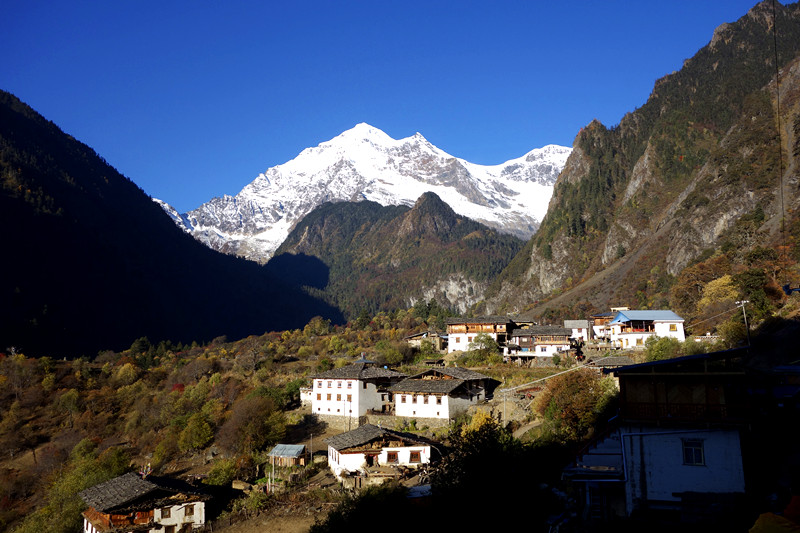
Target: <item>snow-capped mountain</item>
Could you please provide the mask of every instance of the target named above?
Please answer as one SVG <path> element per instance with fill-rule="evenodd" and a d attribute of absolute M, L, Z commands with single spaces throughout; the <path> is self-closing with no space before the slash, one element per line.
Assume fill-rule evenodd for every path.
<path fill-rule="evenodd" d="M 499 165 L 489 166 L 475 164 L 452 156 L 434 146 L 419 133 L 396 141 L 377 128 L 362 123 L 329 141 L 304 150 L 291 161 L 268 169 L 234 196 L 218 197 L 185 214 L 181 214 L 164 202 L 156 200 L 178 225 L 212 248 L 261 262 L 268 260 L 298 221 L 323 202 L 372 200 L 383 205 L 412 205 L 424 192 L 434 192 L 457 213 L 524 239 L 533 235 L 546 211 L 556 179 L 572 149 L 551 144 Z"/>

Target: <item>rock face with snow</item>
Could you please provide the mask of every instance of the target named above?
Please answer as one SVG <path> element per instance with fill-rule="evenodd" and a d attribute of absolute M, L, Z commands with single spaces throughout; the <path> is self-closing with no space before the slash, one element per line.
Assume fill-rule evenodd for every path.
<path fill-rule="evenodd" d="M 267 261 L 297 223 L 313 209 L 324 202 L 371 200 L 384 205 L 412 205 L 424 192 L 434 192 L 456 212 L 504 232 L 525 239 L 533 235 L 546 212 L 555 181 L 572 148 L 549 145 L 502 164 L 493 166 L 477 165 L 452 156 L 434 146 L 418 133 L 405 139 L 395 140 L 377 128 L 362 123 L 329 141 L 302 151 L 294 160 L 268 169 L 234 196 L 218 197 L 185 214 L 179 214 L 167 204 L 158 201 L 178 225 L 212 248 L 261 262 Z"/>

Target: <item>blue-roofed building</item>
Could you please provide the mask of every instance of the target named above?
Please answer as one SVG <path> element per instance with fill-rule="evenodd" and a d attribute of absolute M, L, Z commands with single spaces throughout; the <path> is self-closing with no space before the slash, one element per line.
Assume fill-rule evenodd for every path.
<path fill-rule="evenodd" d="M 663 337 L 673 337 L 682 342 L 686 339 L 683 327 L 684 320 L 671 310 L 619 310 L 609 324 L 611 342 L 623 349 L 644 348 L 647 338 L 656 336 Z"/>

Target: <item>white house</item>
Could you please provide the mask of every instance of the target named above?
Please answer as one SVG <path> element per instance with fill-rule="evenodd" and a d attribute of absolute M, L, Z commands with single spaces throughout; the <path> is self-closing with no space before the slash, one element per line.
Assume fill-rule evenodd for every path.
<path fill-rule="evenodd" d="M 564 320 L 564 328 L 571 329 L 572 332 L 569 338 L 587 343 L 592 336 L 592 328 L 589 327 L 589 320 Z"/>
<path fill-rule="evenodd" d="M 335 418 L 356 419 L 365 415 L 368 411 L 390 413 L 393 406 L 391 393 L 386 390 L 391 385 L 407 377 L 405 374 L 388 369 L 379 367 L 373 362 L 362 358 L 350 365 L 318 374 L 312 377 L 312 413 L 335 423 Z"/>
<path fill-rule="evenodd" d="M 554 326 L 533 326 L 526 328 L 512 330 L 510 341 L 507 346 L 505 359 L 510 360 L 524 361 L 540 357 L 549 357 L 569 351 L 571 346 L 570 337 L 572 333 L 571 329 Z"/>
<path fill-rule="evenodd" d="M 477 335 L 483 333 L 495 340 L 501 347 L 506 344 L 510 330 L 514 327 L 514 323 L 508 316 L 493 316 L 491 317 L 457 318 L 450 318 L 446 319 L 448 340 L 447 349 L 448 353 L 469 350 L 469 344 L 473 342 Z"/>
<path fill-rule="evenodd" d="M 672 337 L 682 342 L 686 339 L 683 327 L 684 320 L 672 311 L 668 310 L 626 310 L 617 312 L 613 319 L 609 324 L 611 342 L 622 349 L 644 348 L 647 339 L 654 336 L 665 337 Z"/>
<path fill-rule="evenodd" d="M 616 427 L 598 438 L 578 456 L 575 463 L 564 471 L 564 477 L 575 484 L 583 504 L 585 518 L 598 521 L 608 521 L 634 513 L 663 512 L 681 513 L 681 519 L 699 508 L 706 519 L 716 512 L 722 516 L 736 510 L 737 502 L 745 493 L 745 473 L 741 435 L 749 426 L 745 365 L 746 350 L 711 353 L 616 368 L 612 372 L 620 379 L 619 410 Z"/>
<path fill-rule="evenodd" d="M 461 368 L 447 367 L 445 368 L 433 368 L 392 385 L 389 389 L 394 396 L 394 411 L 397 416 L 412 418 L 452 419 L 466 411 L 470 407 L 490 398 L 494 389 L 499 383 L 495 380 L 477 372 Z"/>
<path fill-rule="evenodd" d="M 338 478 L 353 474 L 368 475 L 371 468 L 400 466 L 412 468 L 416 468 L 429 463 L 431 459 L 431 444 L 415 435 L 390 430 L 370 424 L 366 424 L 355 429 L 327 439 L 328 449 L 328 463 L 334 475 Z"/>
<path fill-rule="evenodd" d="M 189 531 L 201 528 L 205 525 L 205 502 L 211 497 L 192 486 L 177 480 L 153 476 L 143 477 L 139 474 L 131 472 L 84 490 L 78 494 L 89 507 L 83 512 L 84 522 L 83 533 L 104 533 L 110 531 L 137 531 L 153 533 L 173 533 Z"/>

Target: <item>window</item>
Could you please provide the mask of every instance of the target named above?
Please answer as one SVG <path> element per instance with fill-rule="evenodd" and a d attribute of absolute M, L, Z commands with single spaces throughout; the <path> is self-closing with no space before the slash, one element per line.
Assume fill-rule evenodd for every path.
<path fill-rule="evenodd" d="M 547 347 L 545 346 L 540 346 L 540 352 L 545 353 L 547 351 Z"/>
<path fill-rule="evenodd" d="M 317 393 L 316 398 L 319 401 L 321 401 L 321 393 Z"/>
<path fill-rule="evenodd" d="M 677 324 L 670 324 L 669 329 L 670 332 L 676 332 L 677 330 Z"/>
<path fill-rule="evenodd" d="M 388 451 L 387 454 L 387 463 L 398 463 L 398 453 L 395 451 Z"/>
<path fill-rule="evenodd" d="M 318 388 L 322 388 L 323 387 L 323 383 L 322 381 L 318 381 L 317 384 Z"/>
<path fill-rule="evenodd" d="M 401 395 L 401 403 L 406 403 L 406 395 Z"/>
<path fill-rule="evenodd" d="M 185 512 L 185 516 L 193 516 L 194 514 L 194 505 L 188 505 L 184 508 Z"/>
<path fill-rule="evenodd" d="M 171 516 L 171 509 L 170 507 L 166 507 L 161 509 L 161 517 L 164 518 L 170 518 Z"/>
<path fill-rule="evenodd" d="M 347 388 L 350 389 L 352 388 L 352 383 L 353 382 L 349 381 L 347 383 Z"/>
<path fill-rule="evenodd" d="M 332 381 L 328 381 L 327 383 L 327 387 L 330 388 L 332 388 Z"/>
<path fill-rule="evenodd" d="M 346 397 L 346 401 L 348 402 L 352 402 L 352 396 L 351 394 L 347 394 Z"/>
<path fill-rule="evenodd" d="M 417 402 L 417 395 L 412 395 L 412 403 L 416 404 Z"/>
<path fill-rule="evenodd" d="M 460 343 L 460 339 L 461 341 L 460 337 L 456 337 L 455 339 L 455 343 L 457 344 Z"/>
<path fill-rule="evenodd" d="M 643 345 L 644 343 L 643 339 L 641 338 L 637 338 L 636 341 L 636 345 L 639 346 Z"/>
<path fill-rule="evenodd" d="M 337 394 L 336 397 L 336 401 L 341 401 L 341 394 Z"/>
<path fill-rule="evenodd" d="M 410 463 L 420 463 L 421 461 L 420 456 L 420 452 L 418 451 L 411 451 L 410 454 Z"/>
<path fill-rule="evenodd" d="M 342 383 L 341 381 L 337 381 L 337 388 L 342 388 Z"/>
<path fill-rule="evenodd" d="M 329 402 L 331 399 L 331 395 L 329 392 L 326 396 L 326 398 Z"/>
<path fill-rule="evenodd" d="M 436 403 L 437 405 L 441 405 L 442 401 L 441 396 L 437 396 L 436 399 Z"/>
<path fill-rule="evenodd" d="M 426 404 L 428 403 L 428 396 L 423 396 L 423 403 Z"/>
<path fill-rule="evenodd" d="M 704 441 L 701 439 L 682 439 L 683 451 L 683 465 L 701 466 L 705 465 L 704 456 Z"/>
<path fill-rule="evenodd" d="M 175 530 L 176 526 L 174 525 L 168 525 L 170 526 L 165 526 L 165 533 L 175 533 Z"/>

